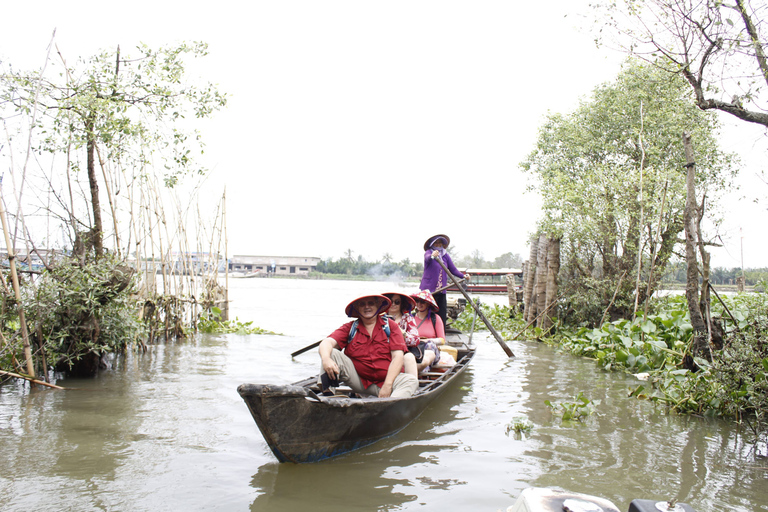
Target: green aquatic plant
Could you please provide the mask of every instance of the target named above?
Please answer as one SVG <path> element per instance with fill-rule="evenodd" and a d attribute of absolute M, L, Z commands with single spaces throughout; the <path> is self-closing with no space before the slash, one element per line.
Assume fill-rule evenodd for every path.
<path fill-rule="evenodd" d="M 768 435 L 768 328 L 768 295 L 760 293 L 745 293 L 730 297 L 723 297 L 711 303 L 713 324 L 720 332 L 713 331 L 712 362 L 695 357 L 697 372 L 684 369 L 683 360 L 689 349 L 692 333 L 685 296 L 668 297 L 655 301 L 647 317 L 638 316 L 633 320 L 618 320 L 594 329 L 562 330 L 556 336 L 545 339 L 575 354 L 594 359 L 602 369 L 624 371 L 635 374 L 645 382 L 629 391 L 629 396 L 646 399 L 664 405 L 675 413 L 730 417 L 746 424 L 758 440 Z M 721 333 L 722 338 L 716 339 L 714 335 Z"/>
<path fill-rule="evenodd" d="M 593 401 L 584 396 L 583 392 L 579 392 L 575 397 L 573 402 L 566 401 L 553 403 L 549 400 L 545 400 L 545 404 L 556 414 L 560 414 L 562 421 L 580 421 L 594 413 L 597 404 L 598 406 L 600 401 Z"/>
<path fill-rule="evenodd" d="M 252 325 L 253 321 L 245 322 L 240 322 L 237 318 L 234 320 L 221 320 L 222 310 L 217 307 L 212 307 L 210 313 L 202 315 L 198 323 L 198 329 L 200 332 L 214 334 L 226 334 L 228 333 L 246 335 L 251 334 L 278 334 Z"/>
<path fill-rule="evenodd" d="M 520 416 L 513 419 L 506 427 L 506 432 L 504 433 L 508 436 L 512 431 L 517 437 L 521 437 L 524 435 L 528 435 L 533 429 L 533 425 L 528 418 L 524 416 Z"/>
<path fill-rule="evenodd" d="M 523 328 L 525 324 L 521 316 L 514 316 L 511 312 L 509 307 L 495 304 L 491 305 L 483 303 L 476 303 L 483 313 L 486 318 L 501 335 L 505 339 L 509 339 Z M 458 329 L 468 333 L 472 330 L 473 322 L 475 331 L 487 330 L 485 324 L 481 321 L 479 317 L 475 319 L 475 311 L 473 307 L 468 304 L 451 325 Z"/>

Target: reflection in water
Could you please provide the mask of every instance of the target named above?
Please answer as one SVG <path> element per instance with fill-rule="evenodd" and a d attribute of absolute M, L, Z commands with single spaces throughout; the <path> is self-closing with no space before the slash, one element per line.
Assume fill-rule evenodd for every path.
<path fill-rule="evenodd" d="M 719 420 L 691 417 L 672 416 L 646 402 L 624 398 L 625 394 L 616 392 L 618 387 L 628 391 L 636 382 L 629 377 L 598 371 L 581 360 L 568 360 L 566 375 L 558 371 L 540 372 L 530 387 L 535 402 L 547 399 L 550 390 L 572 390 L 563 398 L 571 400 L 580 389 L 593 400 L 601 400 L 597 414 L 580 423 L 565 425 L 552 414 L 548 421 L 538 416 L 540 423 L 531 439 L 535 448 L 527 451 L 526 455 L 545 462 L 546 470 L 531 484 L 542 487 L 559 487 L 605 497 L 625 509 L 633 498 L 666 500 L 673 499 L 691 504 L 701 510 L 768 510 L 745 496 L 765 496 L 765 466 L 762 471 L 749 470 L 750 478 L 739 474 L 742 450 L 733 443 L 736 433 L 733 425 Z"/>
<path fill-rule="evenodd" d="M 448 489 L 453 482 L 421 476 L 411 481 L 407 475 L 414 472 L 419 465 L 434 465 L 437 454 L 452 447 L 441 442 L 442 438 L 453 431 L 445 428 L 455 419 L 458 406 L 465 394 L 462 388 L 472 376 L 469 368 L 443 394 L 438 401 L 424 411 L 417 419 L 396 435 L 347 455 L 315 463 L 302 465 L 273 463 L 262 466 L 250 483 L 259 492 L 250 509 L 254 511 L 278 511 L 293 510 L 310 502 L 315 512 L 346 510 L 353 503 L 358 510 L 376 510 L 384 504 L 391 508 L 417 500 L 420 488 Z"/>
<path fill-rule="evenodd" d="M 699 512 L 768 510 L 768 465 L 734 424 L 718 420 L 668 415 L 648 402 L 627 398 L 628 389 L 637 385 L 633 377 L 599 371 L 591 361 L 579 359 L 534 342 L 513 342 L 514 359 L 508 359 L 492 337 L 474 336 L 480 348 L 471 365 L 456 384 L 401 433 L 339 458 L 306 465 L 278 464 L 235 389 L 243 382 L 290 383 L 317 373 L 320 364 L 315 350 L 291 360 L 290 353 L 322 338 L 346 320 L 342 311 L 350 299 L 366 293 L 392 290 L 392 283 L 246 279 L 232 282 L 233 316 L 287 335 L 205 336 L 151 347 L 149 352 L 115 359 L 113 369 L 90 380 L 57 382 L 78 390 L 30 389 L 15 382 L 0 387 L 0 501 L 4 510 L 266 510 L 486 510 L 505 510 L 527 486 L 548 486 L 602 496 L 626 511 L 632 498 L 665 499 L 674 497 L 693 505 Z M 543 401 L 573 401 L 578 392 L 600 403 L 595 414 L 584 422 L 566 426 L 549 410 Z M 530 434 L 518 439 L 507 428 L 520 416 L 534 424 Z"/>

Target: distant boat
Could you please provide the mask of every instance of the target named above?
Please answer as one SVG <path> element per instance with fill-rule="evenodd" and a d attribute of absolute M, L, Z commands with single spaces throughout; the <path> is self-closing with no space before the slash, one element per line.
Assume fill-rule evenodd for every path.
<path fill-rule="evenodd" d="M 506 268 L 498 268 L 496 269 L 469 269 L 463 270 L 464 275 L 470 277 L 469 281 L 464 281 L 460 284 L 470 293 L 491 294 L 508 294 L 508 287 L 507 278 L 511 275 L 515 277 L 515 280 L 519 280 L 519 285 L 513 281 L 516 291 L 522 291 L 522 283 L 523 271 L 518 269 Z M 450 284 L 446 289 L 447 292 L 460 292 L 455 284 Z"/>
<path fill-rule="evenodd" d="M 258 269 L 254 271 L 242 273 L 243 272 L 231 272 L 229 277 L 238 278 L 244 278 L 265 277 L 266 273 L 262 272 L 262 271 Z"/>
<path fill-rule="evenodd" d="M 437 366 L 438 371 L 419 375 L 419 388 L 413 396 L 406 398 L 350 397 L 351 389 L 345 394 L 329 397 L 321 395 L 316 375 L 290 385 L 242 384 L 237 388 L 272 451 L 280 462 L 302 463 L 319 461 L 355 450 L 397 433 L 419 416 L 463 372 L 474 356 L 475 346 L 469 344 L 467 336 L 456 330 L 448 328 L 446 334 L 446 344 L 457 349 L 457 364 L 443 367 Z"/>

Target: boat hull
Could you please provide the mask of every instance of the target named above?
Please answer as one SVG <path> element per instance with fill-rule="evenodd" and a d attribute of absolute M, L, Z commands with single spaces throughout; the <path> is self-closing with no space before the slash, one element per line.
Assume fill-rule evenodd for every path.
<path fill-rule="evenodd" d="M 325 397 L 314 392 L 316 376 L 290 385 L 243 384 L 238 387 L 238 392 L 245 402 L 270 448 L 279 461 L 299 463 L 314 462 L 346 453 L 366 446 L 400 431 L 421 414 L 434 400 L 438 398 L 463 371 L 474 355 L 474 350 L 465 350 L 460 356 L 460 362 L 434 381 L 420 380 L 420 387 L 414 396 L 406 398 L 375 398 Z"/>

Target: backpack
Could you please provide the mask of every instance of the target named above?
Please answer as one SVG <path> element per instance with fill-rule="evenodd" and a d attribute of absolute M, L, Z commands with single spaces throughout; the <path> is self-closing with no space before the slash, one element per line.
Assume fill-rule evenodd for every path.
<path fill-rule="evenodd" d="M 384 321 L 383 328 L 389 343 L 391 331 L 389 324 L 389 320 L 391 317 L 387 315 L 381 315 Z M 352 340 L 356 334 L 359 322 L 359 319 L 356 319 L 352 324 L 348 337 L 347 344 L 350 344 Z"/>

